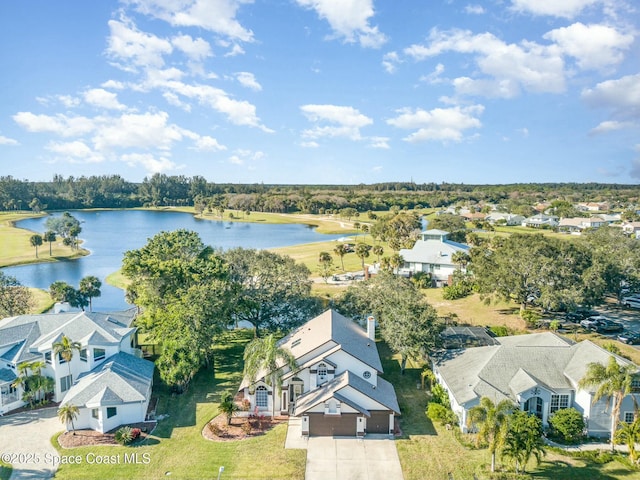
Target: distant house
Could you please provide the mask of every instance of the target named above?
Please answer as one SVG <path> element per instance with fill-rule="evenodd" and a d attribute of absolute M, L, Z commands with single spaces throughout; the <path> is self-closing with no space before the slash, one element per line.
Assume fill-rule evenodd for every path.
<path fill-rule="evenodd" d="M 609 203 L 605 202 L 584 202 L 576 204 L 576 208 L 583 211 L 596 212 L 609 211 L 610 207 Z"/>
<path fill-rule="evenodd" d="M 423 231 L 418 239 L 412 249 L 401 249 L 399 253 L 404 260 L 404 265 L 399 271 L 400 274 L 412 275 L 419 272 L 431 273 L 433 283 L 437 286 L 448 285 L 449 278 L 459 266 L 454 263 L 452 259 L 453 255 L 457 252 L 467 253 L 471 247 L 464 244 L 454 242 L 448 239 L 448 232 L 435 229 Z"/>
<path fill-rule="evenodd" d="M 135 309 L 110 313 L 90 312 L 69 312 L 34 315 L 23 315 L 0 320 L 0 399 L 0 414 L 23 406 L 22 388 L 13 386 L 18 374 L 18 366 L 24 362 L 43 361 L 42 375 L 53 378 L 55 382 L 53 400 L 62 404 L 74 404 L 80 408 L 80 415 L 75 424 L 77 428 L 91 428 L 103 432 L 125 423 L 137 423 L 145 420 L 153 379 L 154 363 L 139 358 L 141 352 L 134 347 L 136 328 L 132 326 L 135 315 Z M 54 352 L 55 344 L 61 341 L 64 336 L 81 345 L 80 351 L 74 351 L 70 364 Z"/>
<path fill-rule="evenodd" d="M 368 433 L 392 434 L 395 430 L 395 418 L 400 412 L 394 387 L 379 376 L 383 371 L 375 341 L 375 321 L 370 317 L 366 331 L 353 321 L 332 310 L 327 310 L 292 332 L 278 342 L 279 346 L 289 350 L 297 360 L 298 369 L 294 371 L 284 371 L 282 389 L 279 395 L 265 381 L 270 372 L 265 372 L 251 384 L 245 379 L 239 387 L 240 397 L 249 400 L 251 410 L 270 416 L 273 408 L 279 414 L 301 417 L 302 435 L 315 435 L 362 436 Z"/>
<path fill-rule="evenodd" d="M 509 226 L 521 225 L 525 218 L 524 216 L 520 215 L 501 212 L 492 212 L 484 219 L 494 226 L 497 223 L 503 223 Z"/>
<path fill-rule="evenodd" d="M 452 408 L 459 418 L 462 429 L 466 431 L 469 410 L 479 404 L 481 397 L 489 397 L 495 404 L 505 399 L 511 402 L 518 408 L 536 415 L 547 425 L 551 414 L 562 408 L 575 407 L 586 419 L 587 431 L 590 436 L 606 437 L 610 434 L 611 422 L 611 413 L 606 397 L 593 404 L 594 391 L 579 388 L 578 383 L 584 376 L 591 361 L 607 364 L 612 355 L 620 365 L 629 365 L 637 370 L 638 366 L 623 358 L 615 355 L 587 340 L 577 343 L 550 332 L 496 338 L 498 345 L 467 348 L 459 350 L 448 350 L 435 360 L 433 367 L 436 378 L 448 393 Z M 634 400 L 640 400 L 640 378 L 632 382 L 633 393 L 623 400 L 619 421 L 632 422 L 635 414 Z"/>
<path fill-rule="evenodd" d="M 476 221 L 480 221 L 481 222 L 485 220 L 486 216 L 486 214 L 481 212 L 468 212 L 470 213 L 460 214 L 461 217 L 465 218 L 465 220 L 472 222 Z"/>
<path fill-rule="evenodd" d="M 623 224 L 622 225 L 622 231 L 631 236 L 633 236 L 637 238 L 640 238 L 640 222 L 627 222 Z"/>
<path fill-rule="evenodd" d="M 586 217 L 564 218 L 559 221 L 558 230 L 571 233 L 580 233 L 586 229 L 595 229 L 608 224 L 603 218 L 593 216 L 595 217 Z"/>
<path fill-rule="evenodd" d="M 525 227 L 536 228 L 548 227 L 553 228 L 557 227 L 559 223 L 559 217 L 550 215 L 542 214 L 538 214 L 531 217 L 527 218 L 522 221 L 521 225 Z"/>

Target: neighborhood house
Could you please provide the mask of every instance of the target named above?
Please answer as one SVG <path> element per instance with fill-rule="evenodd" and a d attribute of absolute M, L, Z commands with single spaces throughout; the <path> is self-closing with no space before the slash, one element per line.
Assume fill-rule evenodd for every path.
<path fill-rule="evenodd" d="M 278 345 L 290 351 L 296 359 L 298 367 L 295 371 L 284 371 L 282 388 L 280 392 L 276 391 L 265 381 L 270 372 L 265 372 L 252 384 L 244 380 L 239 389 L 240 396 L 250 401 L 251 410 L 270 416 L 273 410 L 278 414 L 301 417 L 302 435 L 362 436 L 368 433 L 392 434 L 395 430 L 395 418 L 400 412 L 394 388 L 390 383 L 378 376 L 383 373 L 375 341 L 375 319 L 369 317 L 366 331 L 353 321 L 332 310 L 328 310 L 306 323 L 279 341 Z"/>
<path fill-rule="evenodd" d="M 486 346 L 447 351 L 434 361 L 434 373 L 439 383 L 447 390 L 452 408 L 459 418 L 462 431 L 467 431 L 467 418 L 470 409 L 479 404 L 482 397 L 487 397 L 495 403 L 505 400 L 513 402 L 518 408 L 538 416 L 546 427 L 552 413 L 563 408 L 574 407 L 584 415 L 588 435 L 596 437 L 606 437 L 610 435 L 612 422 L 611 410 L 606 397 L 593 404 L 594 390 L 578 388 L 578 382 L 584 377 L 590 362 L 599 362 L 606 365 L 612 355 L 620 365 L 630 365 L 637 369 L 633 363 L 621 357 L 617 356 L 587 340 L 577 343 L 550 332 L 496 338 L 497 345 Z M 640 399 L 640 379 L 633 382 L 633 392 L 623 400 L 619 421 L 632 422 L 635 414 L 634 404 Z"/>
<path fill-rule="evenodd" d="M 152 362 L 142 359 L 140 350 L 134 348 L 136 328 L 131 326 L 135 317 L 135 309 L 115 313 L 75 312 L 17 316 L 0 320 L 0 414 L 22 407 L 25 403 L 22 399 L 23 387 L 16 383 L 21 363 L 44 362 L 40 374 L 55 380 L 52 400 L 62 405 L 69 404 L 79 407 L 79 415 L 74 423 L 76 428 L 90 428 L 104 433 L 122 424 L 142 422 L 145 418 L 151 394 L 154 366 Z M 62 355 L 55 353 L 55 345 L 62 341 L 64 337 L 80 344 L 80 349 L 72 352 L 71 362 L 66 362 Z"/>

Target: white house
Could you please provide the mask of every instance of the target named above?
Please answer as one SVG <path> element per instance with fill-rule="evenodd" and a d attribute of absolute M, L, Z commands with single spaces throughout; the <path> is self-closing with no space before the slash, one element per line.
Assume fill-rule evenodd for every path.
<path fill-rule="evenodd" d="M 470 409 L 479 404 L 481 397 L 489 397 L 495 404 L 505 399 L 512 402 L 519 408 L 537 415 L 546 426 L 551 414 L 562 408 L 574 407 L 581 412 L 586 420 L 587 429 L 589 436 L 604 437 L 609 436 L 611 427 L 611 409 L 605 397 L 593 404 L 594 390 L 579 389 L 578 383 L 584 376 L 591 361 L 607 364 L 612 355 L 619 364 L 639 368 L 629 361 L 613 354 L 587 340 L 577 343 L 550 332 L 496 338 L 498 345 L 470 348 L 446 352 L 433 362 L 434 373 L 439 383 L 447 390 L 452 408 L 459 418 L 462 430 L 467 431 L 467 416 Z M 623 400 L 619 421 L 633 421 L 634 411 L 634 398 L 640 401 L 640 379 L 633 381 L 634 392 Z"/>
<path fill-rule="evenodd" d="M 401 249 L 399 253 L 404 260 L 404 265 L 399 271 L 400 274 L 406 274 L 410 275 L 420 272 L 430 273 L 433 281 L 438 287 L 448 283 L 450 277 L 459 266 L 454 263 L 452 259 L 453 255 L 457 252 L 467 253 L 470 247 L 466 245 L 448 240 L 448 232 L 436 229 L 432 229 L 422 232 L 419 241 L 418 239 L 412 249 Z"/>
<path fill-rule="evenodd" d="M 380 377 L 382 367 L 375 342 L 375 321 L 371 317 L 366 331 L 353 321 L 332 310 L 328 310 L 309 321 L 279 341 L 278 345 L 290 351 L 296 359 L 298 367 L 295 371 L 284 371 L 282 389 L 278 392 L 265 382 L 266 372 L 250 385 L 245 379 L 239 389 L 240 396 L 250 401 L 251 411 L 270 416 L 273 408 L 277 414 L 301 417 L 303 435 L 363 436 L 367 433 L 381 433 L 390 434 L 395 431 L 395 418 L 400 412 L 394 388 L 390 383 Z"/>
<path fill-rule="evenodd" d="M 524 216 L 520 215 L 501 212 L 492 212 L 484 218 L 491 224 L 502 223 L 509 226 L 521 225 L 525 218 Z"/>
<path fill-rule="evenodd" d="M 596 229 L 604 225 L 608 225 L 607 221 L 599 217 L 593 216 L 591 217 L 586 217 L 564 218 L 560 219 L 558 226 L 559 231 L 565 231 L 571 233 L 580 233 L 586 229 Z"/>
<path fill-rule="evenodd" d="M 72 403 L 81 408 L 76 428 L 93 428 L 102 432 L 124 423 L 134 423 L 144 421 L 149 400 L 153 377 L 153 363 L 139 358 L 141 352 L 134 348 L 136 328 L 131 326 L 135 317 L 135 309 L 112 313 L 86 312 L 66 312 L 51 314 L 23 315 L 0 320 L 0 414 L 23 406 L 22 388 L 13 386 L 18 374 L 18 366 L 24 362 L 42 361 L 45 365 L 40 374 L 54 379 L 53 402 Z M 75 351 L 70 362 L 66 362 L 60 355 L 55 355 L 53 346 L 64 337 L 80 344 L 80 351 Z M 134 395 L 131 389 L 136 390 L 140 395 Z M 85 396 L 77 396 L 82 391 Z M 90 398 L 84 398 L 91 392 Z"/>
<path fill-rule="evenodd" d="M 527 218 L 523 220 L 521 225 L 525 227 L 536 228 L 548 227 L 553 228 L 558 226 L 559 222 L 558 223 L 559 217 L 540 213 L 531 217 Z"/>

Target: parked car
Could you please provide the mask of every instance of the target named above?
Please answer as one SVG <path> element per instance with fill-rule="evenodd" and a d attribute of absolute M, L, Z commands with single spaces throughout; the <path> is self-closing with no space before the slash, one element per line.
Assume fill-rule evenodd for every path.
<path fill-rule="evenodd" d="M 582 320 L 586 319 L 590 317 L 597 316 L 600 314 L 593 310 L 582 308 L 580 308 L 572 312 L 567 313 L 565 316 L 565 320 L 578 323 Z"/>
<path fill-rule="evenodd" d="M 608 321 L 609 319 L 601 315 L 597 315 L 581 320 L 580 322 L 580 326 L 587 329 L 595 329 L 595 326 L 600 322 Z"/>
<path fill-rule="evenodd" d="M 636 297 L 630 296 L 629 297 L 625 297 L 622 299 L 622 303 L 625 307 L 630 308 L 640 308 L 640 297 Z"/>
<path fill-rule="evenodd" d="M 624 328 L 621 323 L 609 320 L 599 320 L 595 327 L 595 331 L 599 333 L 612 333 L 623 332 Z"/>
<path fill-rule="evenodd" d="M 640 334 L 636 333 L 628 332 L 621 334 L 617 336 L 617 340 L 623 343 L 632 345 L 636 345 L 640 344 Z"/>

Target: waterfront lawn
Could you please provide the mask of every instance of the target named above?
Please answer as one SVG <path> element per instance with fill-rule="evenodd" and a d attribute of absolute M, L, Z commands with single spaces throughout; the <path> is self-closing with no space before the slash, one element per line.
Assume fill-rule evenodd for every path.
<path fill-rule="evenodd" d="M 0 461 L 0 480 L 9 480 L 10 477 L 12 472 L 12 468 L 10 465 L 3 463 L 5 462 Z"/>
<path fill-rule="evenodd" d="M 55 478 L 68 479 L 157 479 L 170 477 L 182 479 L 216 478 L 220 465 L 225 467 L 222 479 L 269 478 L 304 479 L 306 450 L 284 450 L 287 424 L 281 424 L 262 436 L 240 441 L 214 442 L 203 438 L 202 429 L 209 420 L 218 414 L 217 409 L 221 393 L 227 390 L 236 391 L 241 379 L 243 347 L 254 336 L 250 330 L 226 334 L 215 350 L 215 376 L 211 369 L 204 369 L 197 374 L 186 393 L 176 396 L 157 380 L 154 386 L 154 395 L 158 395 L 157 414 L 170 415 L 162 420 L 145 445 L 130 447 L 84 447 L 72 449 L 62 449 L 56 446 L 60 455 L 81 455 L 84 460 L 88 453 L 107 456 L 120 455 L 119 463 L 112 465 L 96 464 L 64 465 L 59 470 Z M 146 464 L 124 463 L 124 455 L 137 453 L 139 461 L 143 462 L 146 453 L 150 461 Z"/>
<path fill-rule="evenodd" d="M 0 250 L 0 267 L 33 263 L 57 261 L 63 259 L 71 259 L 90 253 L 83 249 L 74 250 L 67 246 L 64 246 L 60 240 L 52 243 L 52 252 L 49 256 L 49 242 L 44 242 L 38 249 L 38 258 L 35 254 L 35 248 L 30 245 L 30 238 L 35 232 L 15 227 L 15 222 L 29 218 L 38 217 L 44 215 L 25 212 L 19 213 L 14 213 L 0 212 L 0 244 L 2 247 Z M 45 232 L 36 232 L 42 234 Z"/>

